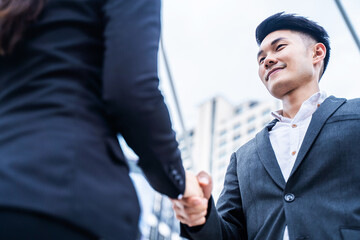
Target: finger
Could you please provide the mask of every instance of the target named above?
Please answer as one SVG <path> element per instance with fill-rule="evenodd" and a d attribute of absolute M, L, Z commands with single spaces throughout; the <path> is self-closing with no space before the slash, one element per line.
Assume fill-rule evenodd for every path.
<path fill-rule="evenodd" d="M 184 217 L 180 214 L 176 213 L 175 215 L 176 219 L 177 219 L 182 223 L 186 224 L 186 221 Z"/>
<path fill-rule="evenodd" d="M 185 188 L 184 197 L 196 196 L 203 197 L 203 191 L 199 184 L 197 177 L 190 172 L 188 171 L 186 171 L 186 184 Z"/>
<path fill-rule="evenodd" d="M 178 208 L 183 209 L 186 207 L 192 208 L 190 207 L 196 207 L 197 205 L 204 204 L 204 200 L 207 201 L 205 198 L 202 198 L 192 197 L 190 198 L 185 198 L 178 200 L 171 200 L 173 206 L 177 206 Z"/>
<path fill-rule="evenodd" d="M 192 207 L 207 206 L 208 204 L 208 199 L 207 199 L 204 197 L 188 197 L 190 198 L 186 198 L 181 201 L 181 204 L 185 207 L 191 208 Z"/>
<path fill-rule="evenodd" d="M 190 206 L 182 206 L 185 207 L 181 210 L 187 214 L 197 214 L 207 210 L 208 205 L 206 200 L 206 203 L 201 204 L 194 206 L 188 207 Z"/>
<path fill-rule="evenodd" d="M 178 206 L 173 206 L 174 212 L 175 210 L 175 215 L 176 215 L 182 218 L 180 219 L 190 220 L 188 221 L 193 221 L 202 217 L 206 216 L 207 212 L 207 208 L 197 209 L 183 209 L 176 207 Z"/>
<path fill-rule="evenodd" d="M 211 197 L 211 194 L 213 186 L 212 179 L 210 175 L 204 171 L 200 171 L 202 172 L 199 172 L 197 176 L 196 176 L 204 194 L 204 197 L 208 199 Z"/>
<path fill-rule="evenodd" d="M 176 217 L 180 222 L 189 226 L 194 226 L 204 224 L 206 220 L 205 215 L 206 217 L 206 211 L 202 213 L 201 214 L 189 216 L 185 216 L 181 214 L 177 214 L 175 215 Z"/>
<path fill-rule="evenodd" d="M 183 211 L 185 206 L 179 201 L 174 201 L 172 206 L 175 211 Z"/>
<path fill-rule="evenodd" d="M 185 209 L 182 209 L 176 206 L 174 206 L 175 215 L 178 220 L 179 220 L 183 223 L 187 222 L 190 218 L 190 216 L 183 210 Z"/>
<path fill-rule="evenodd" d="M 179 205 L 178 207 L 174 202 L 172 205 L 172 209 L 176 211 L 179 211 L 180 209 Z"/>
<path fill-rule="evenodd" d="M 200 212 L 195 214 L 188 214 L 184 216 L 185 215 L 182 215 L 184 218 L 191 222 L 197 221 L 197 220 L 201 219 L 201 218 L 206 216 L 207 212 L 207 210 L 204 210 Z"/>
<path fill-rule="evenodd" d="M 200 184 L 201 185 L 208 185 L 210 182 L 211 178 L 205 171 L 201 171 L 197 174 L 196 178 L 197 176 L 198 181 Z"/>
<path fill-rule="evenodd" d="M 188 216 L 195 215 L 205 215 L 207 211 L 207 208 L 205 206 L 196 208 L 186 208 L 179 207 L 175 205 L 172 206 L 172 207 L 176 214 L 181 215 L 186 218 L 191 218 Z"/>
<path fill-rule="evenodd" d="M 190 197 L 184 198 L 181 200 L 181 204 L 188 207 L 194 207 L 198 205 L 200 205 L 204 203 L 204 201 L 208 201 L 207 200 L 206 198 L 194 196 L 195 197 Z"/>

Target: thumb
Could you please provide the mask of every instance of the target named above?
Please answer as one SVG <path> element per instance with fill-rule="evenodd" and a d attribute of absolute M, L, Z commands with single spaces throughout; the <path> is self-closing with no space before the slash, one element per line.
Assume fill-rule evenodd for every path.
<path fill-rule="evenodd" d="M 200 186 L 202 188 L 204 195 L 205 198 L 209 199 L 211 195 L 213 185 L 212 183 L 212 179 L 210 175 L 204 171 L 202 171 L 198 173 L 197 176 L 196 176 Z"/>

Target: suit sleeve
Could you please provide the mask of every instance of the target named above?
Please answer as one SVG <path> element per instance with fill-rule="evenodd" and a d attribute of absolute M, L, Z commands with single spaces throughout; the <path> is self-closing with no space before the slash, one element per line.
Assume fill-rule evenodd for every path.
<path fill-rule="evenodd" d="M 208 212 L 206 218 L 206 222 L 203 226 L 191 227 L 181 224 L 181 236 L 191 239 L 196 240 L 208 239 L 209 240 L 243 240 L 247 238 L 245 219 L 242 209 L 242 204 L 237 175 L 237 165 L 236 154 L 233 153 L 225 178 L 224 187 L 218 200 L 216 209 L 212 196 L 209 201 Z"/>
<path fill-rule="evenodd" d="M 173 198 L 184 192 L 185 184 L 185 176 L 180 153 L 170 119 L 169 114 L 162 95 L 158 87 L 159 83 L 157 71 L 157 60 L 160 32 L 160 0 L 108 0 L 104 6 L 105 32 L 104 30 L 105 46 L 103 73 L 103 95 L 106 110 L 112 126 L 122 134 L 127 143 L 139 157 L 139 164 L 152 187 L 161 193 Z"/>

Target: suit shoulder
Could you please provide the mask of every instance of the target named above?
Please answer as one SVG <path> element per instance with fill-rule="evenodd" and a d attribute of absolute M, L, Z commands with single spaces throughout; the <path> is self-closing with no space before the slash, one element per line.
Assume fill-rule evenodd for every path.
<path fill-rule="evenodd" d="M 360 98 L 356 98 L 352 99 L 348 99 L 346 103 L 349 104 L 358 105 L 359 107 L 360 103 Z"/>
<path fill-rule="evenodd" d="M 350 99 L 341 98 L 337 98 L 333 96 L 330 96 L 325 100 L 329 107 L 331 104 L 335 104 L 337 105 L 340 103 L 339 107 L 336 110 L 331 117 L 331 118 L 335 117 L 336 118 L 343 116 L 355 115 L 360 116 L 360 98 Z"/>
<path fill-rule="evenodd" d="M 240 147 L 238 149 L 235 153 L 237 158 L 238 159 L 242 159 L 244 155 L 249 155 L 250 153 L 254 153 L 255 150 L 256 152 L 256 142 L 255 138 L 253 138 Z"/>
<path fill-rule="evenodd" d="M 338 113 L 347 114 L 359 114 L 360 110 L 360 98 L 356 98 L 352 99 L 347 99 L 345 103 L 342 105 L 338 111 Z"/>

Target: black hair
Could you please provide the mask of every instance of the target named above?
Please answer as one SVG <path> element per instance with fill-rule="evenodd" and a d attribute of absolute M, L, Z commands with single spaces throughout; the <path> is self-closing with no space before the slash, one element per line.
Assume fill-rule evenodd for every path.
<path fill-rule="evenodd" d="M 23 34 L 30 23 L 35 20 L 42 10 L 46 0 L 0 0 L 0 55 L 10 54 L 14 50 L 15 46 L 21 39 Z"/>
<path fill-rule="evenodd" d="M 271 33 L 278 30 L 291 30 L 295 31 L 300 32 L 325 45 L 326 49 L 326 54 L 324 60 L 324 68 L 321 77 L 325 71 L 329 61 L 330 53 L 331 47 L 330 49 L 329 37 L 325 29 L 319 25 L 315 22 L 308 19 L 304 17 L 293 14 L 284 14 L 284 12 L 280 12 L 273 15 L 267 18 L 259 24 L 256 30 L 256 40 L 259 46 L 266 36 Z"/>

